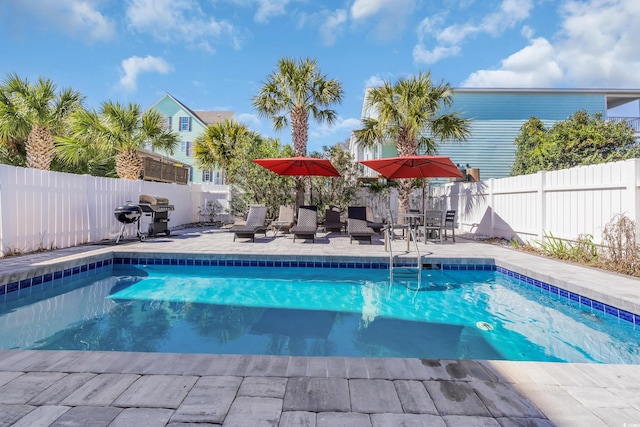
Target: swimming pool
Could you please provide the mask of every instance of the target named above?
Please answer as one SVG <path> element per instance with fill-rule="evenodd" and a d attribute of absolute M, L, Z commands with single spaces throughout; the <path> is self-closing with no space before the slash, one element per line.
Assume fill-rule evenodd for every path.
<path fill-rule="evenodd" d="M 482 266 L 471 271 L 451 269 L 424 270 L 418 292 L 416 283 L 404 279 L 389 283 L 389 271 L 370 265 L 340 265 L 305 263 L 304 267 L 286 262 L 234 262 L 211 265 L 158 265 L 136 261 L 94 266 L 85 274 L 71 274 L 29 286 L 6 300 L 0 313 L 0 348 L 178 352 L 189 353 L 272 354 L 319 356 L 407 357 L 457 359 L 494 359 L 616 363 L 640 363 L 640 334 L 632 322 L 621 322 L 620 317 L 609 315 L 607 310 L 586 309 L 583 302 L 561 297 L 561 291 L 526 285 L 523 281 L 492 266 Z"/>

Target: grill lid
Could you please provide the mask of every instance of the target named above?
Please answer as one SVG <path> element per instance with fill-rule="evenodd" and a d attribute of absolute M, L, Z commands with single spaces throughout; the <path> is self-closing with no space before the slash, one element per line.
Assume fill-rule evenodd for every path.
<path fill-rule="evenodd" d="M 143 204 L 158 205 L 166 205 L 170 204 L 168 199 L 164 197 L 147 195 L 142 194 L 139 198 L 139 203 Z"/>
<path fill-rule="evenodd" d="M 114 215 L 117 220 L 122 223 L 129 224 L 136 222 L 140 218 L 142 214 L 142 210 L 139 206 L 131 204 L 125 204 L 127 205 L 118 206 L 114 211 Z"/>

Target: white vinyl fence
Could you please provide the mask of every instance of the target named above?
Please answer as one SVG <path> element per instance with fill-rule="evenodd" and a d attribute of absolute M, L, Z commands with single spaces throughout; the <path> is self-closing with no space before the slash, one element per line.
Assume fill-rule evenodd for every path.
<path fill-rule="evenodd" d="M 608 164 L 578 167 L 564 170 L 470 183 L 455 182 L 431 188 L 424 194 L 417 189 L 412 198 L 412 206 L 420 207 L 423 202 L 429 208 L 456 209 L 459 231 L 485 237 L 518 238 L 525 242 L 542 240 L 545 234 L 551 234 L 556 238 L 574 240 L 581 234 L 591 234 L 595 243 L 601 243 L 603 228 L 618 214 L 623 214 L 640 224 L 640 158 Z M 176 208 L 170 215 L 170 228 L 204 219 L 198 215 L 199 207 L 212 200 L 227 208 L 230 195 L 227 186 L 166 184 L 143 181 L 133 181 L 44 171 L 0 165 L 0 257 L 13 252 L 30 252 L 42 249 L 61 248 L 116 238 L 121 225 L 113 215 L 114 209 L 128 201 L 136 202 L 141 194 L 166 197 Z M 361 196 L 361 203 L 373 206 L 375 215 L 385 218 L 388 205 L 397 216 L 397 197 L 394 189 L 392 196 Z M 145 232 L 151 219 L 143 216 L 141 227 Z M 133 226 L 128 226 L 127 236 L 133 235 Z"/>
<path fill-rule="evenodd" d="M 0 165 L 0 257 L 10 253 L 24 253 L 44 249 L 68 247 L 115 238 L 119 232 L 121 224 L 114 217 L 114 209 L 128 201 L 137 202 L 141 194 L 166 197 L 175 208 L 170 214 L 170 227 L 201 221 L 197 209 L 207 201 L 216 201 L 226 207 L 229 192 L 226 186 L 183 185 L 96 177 Z M 142 231 L 146 231 L 151 218 L 143 215 L 141 223 Z M 127 226 L 127 236 L 134 235 L 133 226 Z"/>
<path fill-rule="evenodd" d="M 470 183 L 460 182 L 450 183 L 436 189 L 434 193 L 445 209 L 456 209 L 460 231 L 488 237 L 518 238 L 524 242 L 542 241 L 545 235 L 551 234 L 555 237 L 566 240 L 575 240 L 581 234 L 592 235 L 595 243 L 601 243 L 603 229 L 617 214 L 623 214 L 639 225 L 640 213 L 640 197 L 639 190 L 640 158 L 612 163 L 577 167 L 560 171 L 544 172 L 528 175 Z"/>

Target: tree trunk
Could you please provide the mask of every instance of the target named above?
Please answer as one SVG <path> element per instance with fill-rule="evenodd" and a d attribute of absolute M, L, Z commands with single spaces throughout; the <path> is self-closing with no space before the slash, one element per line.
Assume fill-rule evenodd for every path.
<path fill-rule="evenodd" d="M 291 112 L 292 139 L 294 151 L 296 156 L 306 156 L 306 150 L 308 138 L 308 115 L 304 108 L 295 105 Z M 303 179 L 298 179 L 296 183 L 296 202 L 297 206 L 304 205 L 304 198 L 305 188 Z"/>
<path fill-rule="evenodd" d="M 136 150 L 126 150 L 117 154 L 116 159 L 116 172 L 120 178 L 124 179 L 135 180 L 139 180 L 142 167 L 142 161 L 139 157 Z"/>
<path fill-rule="evenodd" d="M 305 204 L 304 200 L 305 192 L 305 186 L 304 179 L 303 177 L 300 177 L 296 178 L 296 208 Z"/>
<path fill-rule="evenodd" d="M 414 141 L 408 134 L 407 130 L 402 130 L 399 132 L 397 146 L 399 157 L 404 157 L 416 155 L 417 151 L 417 140 Z M 406 213 L 410 206 L 410 201 L 412 178 L 399 179 L 399 214 Z M 399 222 L 402 223 L 402 216 L 399 215 Z"/>
<path fill-rule="evenodd" d="M 45 127 L 36 124 L 32 128 L 28 136 L 26 144 L 27 159 L 26 166 L 29 168 L 34 168 L 44 170 L 50 170 L 50 166 L 54 156 L 55 141 L 50 131 Z"/>
<path fill-rule="evenodd" d="M 308 139 L 308 115 L 304 108 L 295 105 L 291 112 L 292 139 L 294 151 L 296 156 L 306 156 L 306 151 Z"/>

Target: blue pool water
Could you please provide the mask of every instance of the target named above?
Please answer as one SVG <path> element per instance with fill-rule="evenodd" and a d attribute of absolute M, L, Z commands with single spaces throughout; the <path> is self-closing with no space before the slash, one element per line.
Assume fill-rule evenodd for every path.
<path fill-rule="evenodd" d="M 390 283 L 388 270 L 308 268 L 163 266 L 113 265 L 85 278 L 64 281 L 17 295 L 0 306 L 0 348 L 170 352 L 185 353 L 267 354 L 321 356 L 404 357 L 462 359 L 492 359 L 615 363 L 640 363 L 640 333 L 632 324 L 602 313 L 587 312 L 577 304 L 571 305 L 525 287 L 515 279 L 494 271 L 424 270 L 418 289 L 417 280 L 397 279 Z"/>

